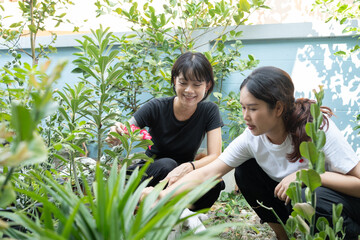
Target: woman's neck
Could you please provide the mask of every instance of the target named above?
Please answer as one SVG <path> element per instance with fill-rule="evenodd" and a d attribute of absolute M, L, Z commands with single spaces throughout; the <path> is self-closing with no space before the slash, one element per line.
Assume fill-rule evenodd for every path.
<path fill-rule="evenodd" d="M 266 134 L 266 135 L 270 142 L 277 145 L 281 145 L 286 139 L 288 135 L 288 133 L 285 129 L 285 127 L 282 123 L 281 125 L 277 127 L 270 132 Z"/>
<path fill-rule="evenodd" d="M 176 96 L 174 99 L 173 108 L 174 114 L 177 120 L 181 121 L 185 121 L 189 119 L 195 112 L 197 108 L 197 105 L 193 106 L 195 107 L 190 107 L 182 105 Z"/>

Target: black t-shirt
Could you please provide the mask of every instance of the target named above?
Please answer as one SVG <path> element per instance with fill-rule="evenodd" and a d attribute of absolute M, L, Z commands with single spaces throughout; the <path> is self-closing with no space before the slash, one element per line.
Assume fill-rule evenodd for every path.
<path fill-rule="evenodd" d="M 207 132 L 222 126 L 224 125 L 222 121 L 218 107 L 215 103 L 207 101 L 203 101 L 199 103 L 195 112 L 187 121 L 178 121 L 175 116 L 173 110 L 173 102 L 175 97 L 166 97 L 164 98 L 153 99 L 141 107 L 134 115 L 134 117 L 140 128 L 148 127 L 154 145 L 146 151 L 147 155 L 156 159 L 166 157 L 172 158 L 180 164 L 186 162 L 194 160 L 194 158 Z"/>

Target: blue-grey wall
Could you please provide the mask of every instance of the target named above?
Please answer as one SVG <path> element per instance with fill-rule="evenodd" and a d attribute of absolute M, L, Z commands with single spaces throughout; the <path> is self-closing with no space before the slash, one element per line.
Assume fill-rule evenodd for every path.
<path fill-rule="evenodd" d="M 356 38 L 350 37 L 299 39 L 247 40 L 243 41 L 244 47 L 242 50 L 243 55 L 252 54 L 260 61 L 259 66 L 266 66 L 270 65 L 278 67 L 289 73 L 293 79 L 295 86 L 295 94 L 296 98 L 304 97 L 316 99 L 310 90 L 317 89 L 319 84 L 324 85 L 325 93 L 323 105 L 330 107 L 336 115 L 332 119 L 343 133 L 348 142 L 351 143 L 354 150 L 360 153 L 360 136 L 351 129 L 356 126 L 355 115 L 360 113 L 359 109 L 360 101 L 360 78 L 359 61 L 354 61 L 351 58 L 345 59 L 332 54 L 337 51 L 337 47 L 340 43 L 349 47 L 353 46 L 358 42 Z M 224 92 L 234 91 L 238 92 L 241 83 L 245 77 L 251 71 L 247 71 L 242 74 L 235 73 L 228 79 L 224 85 Z"/>

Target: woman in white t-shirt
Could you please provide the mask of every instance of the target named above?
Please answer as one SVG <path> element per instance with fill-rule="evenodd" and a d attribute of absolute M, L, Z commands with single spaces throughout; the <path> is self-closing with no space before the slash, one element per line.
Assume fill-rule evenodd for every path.
<path fill-rule="evenodd" d="M 274 209 L 285 223 L 291 212 L 291 204 L 286 192 L 290 183 L 296 179 L 296 172 L 308 167 L 308 160 L 300 157 L 299 146 L 301 142 L 310 140 L 305 131 L 305 124 L 313 119 L 310 113 L 310 106 L 314 101 L 307 99 L 294 99 L 294 85 L 289 75 L 282 70 L 274 67 L 262 67 L 253 71 L 243 82 L 240 87 L 240 101 L 242 105 L 244 119 L 248 127 L 239 137 L 235 139 L 215 161 L 201 168 L 191 172 L 171 186 L 161 192 L 160 197 L 165 195 L 183 183 L 178 192 L 189 189 L 214 176 L 220 177 L 236 167 L 235 176 L 237 185 L 247 201 L 263 222 L 267 222 L 275 232 L 278 239 L 287 239 L 286 233 L 271 211 L 259 206 L 257 200 L 265 205 Z M 317 217 L 325 216 L 331 224 L 332 213 L 332 203 L 343 203 L 344 226 L 346 234 L 346 239 L 356 239 L 360 232 L 360 167 L 359 158 L 343 137 L 337 127 L 329 118 L 332 114 L 331 110 L 325 106 L 320 109 L 324 114 L 324 121 L 321 127 L 326 133 L 326 143 L 324 147 L 326 172 L 321 175 L 322 186 L 316 189 L 317 199 Z M 148 188 L 144 192 L 145 196 L 153 188 Z"/>

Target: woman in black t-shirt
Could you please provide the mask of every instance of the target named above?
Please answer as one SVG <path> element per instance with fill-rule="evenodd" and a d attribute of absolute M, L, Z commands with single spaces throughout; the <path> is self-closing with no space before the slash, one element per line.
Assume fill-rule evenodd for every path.
<path fill-rule="evenodd" d="M 207 58 L 201 53 L 186 52 L 179 57 L 173 66 L 171 80 L 176 96 L 153 99 L 140 108 L 128 122 L 141 128 L 148 127 L 154 145 L 145 152 L 148 156 L 154 158 L 154 162 L 150 164 L 146 172 L 147 177 L 153 177 L 148 185 L 153 186 L 163 180 L 168 180 L 168 186 L 170 186 L 183 176 L 196 169 L 204 166 L 215 160 L 220 155 L 222 142 L 221 135 L 221 128 L 223 125 L 217 105 L 211 102 L 204 101 L 212 91 L 214 86 L 214 79 L 212 67 Z M 225 183 L 221 182 L 211 190 L 194 204 L 192 210 L 196 210 L 211 207 L 218 197 Z M 207 142 L 207 153 L 195 162 L 196 154 L 206 134 Z M 121 134 L 125 134 L 125 125 L 118 122 L 109 131 Z M 115 145 L 121 143 L 116 139 L 109 136 L 108 143 Z M 129 167 L 130 170 L 143 165 L 145 161 L 142 161 Z"/>

